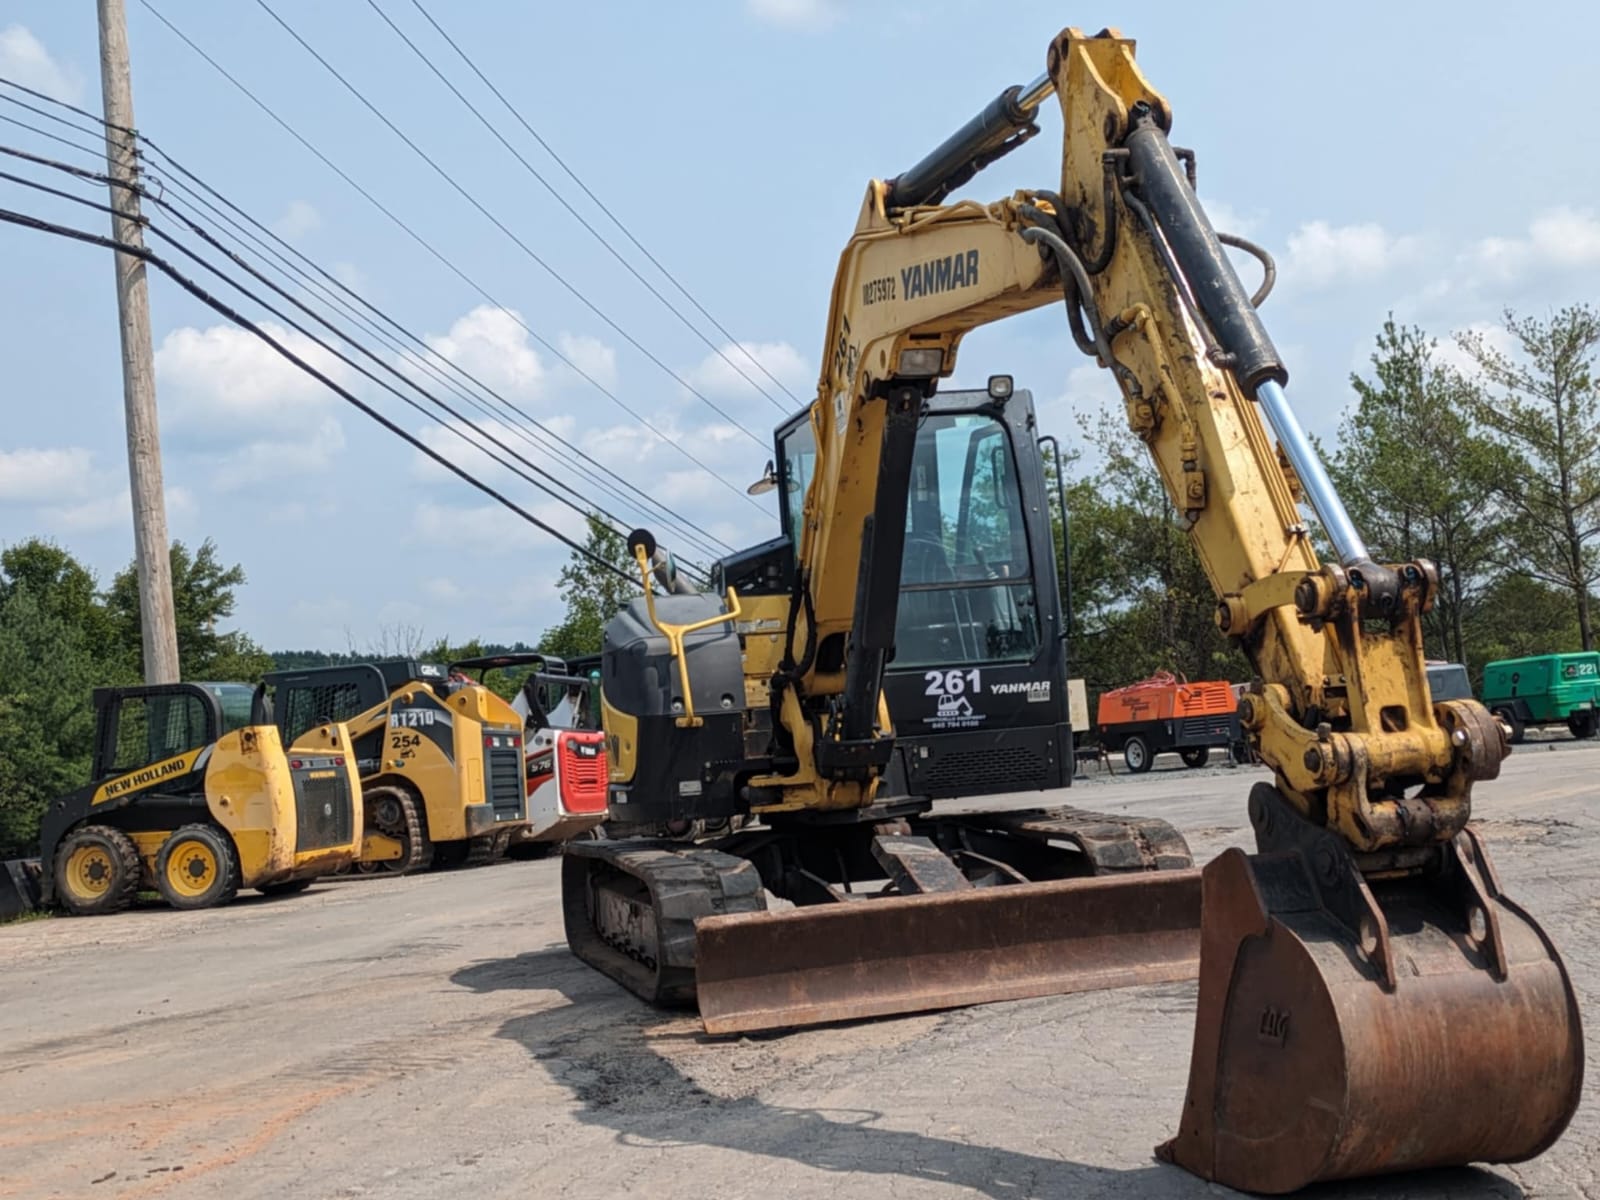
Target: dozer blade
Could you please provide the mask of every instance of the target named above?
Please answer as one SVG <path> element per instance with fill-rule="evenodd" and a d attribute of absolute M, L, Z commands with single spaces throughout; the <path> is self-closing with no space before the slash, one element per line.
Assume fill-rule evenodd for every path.
<path fill-rule="evenodd" d="M 1194 979 L 1199 953 L 1200 871 L 1191 869 L 1097 877 L 855 901 L 783 912 L 709 917 L 696 921 L 696 984 L 700 1011 L 707 1033 L 722 1034 L 767 1030 L 1139 984 Z"/>
<path fill-rule="evenodd" d="M 0 861 L 0 921 L 12 919 L 36 909 L 40 902 L 40 864 L 38 859 L 21 859 Z"/>
<path fill-rule="evenodd" d="M 1304 853 L 1282 851 L 1253 857 L 1231 849 L 1206 867 L 1198 1012 L 1187 1098 L 1177 1136 L 1157 1149 L 1159 1156 L 1205 1178 L 1246 1192 L 1287 1193 L 1314 1182 L 1476 1162 L 1516 1162 L 1538 1155 L 1560 1135 L 1580 1100 L 1583 1048 L 1575 997 L 1564 967 L 1545 933 L 1522 909 L 1505 897 L 1471 828 L 1443 849 L 1441 867 L 1425 877 L 1364 881 L 1337 837 Z"/>

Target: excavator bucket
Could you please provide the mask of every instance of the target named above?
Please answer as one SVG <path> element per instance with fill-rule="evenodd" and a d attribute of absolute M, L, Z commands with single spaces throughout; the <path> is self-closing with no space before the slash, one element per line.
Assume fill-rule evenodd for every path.
<path fill-rule="evenodd" d="M 1202 945 L 1197 1020 L 1187 1098 L 1177 1136 L 1156 1150 L 1159 1156 L 1204 1178 L 1246 1191 L 1280 1195 L 1320 1181 L 1474 1162 L 1516 1162 L 1538 1155 L 1560 1135 L 1580 1100 L 1583 1046 L 1574 992 L 1558 955 L 1539 925 L 1503 894 L 1475 833 L 1469 828 L 1443 849 L 1440 867 L 1428 875 L 1366 881 L 1337 838 L 1323 831 L 1299 834 L 1303 848 L 1251 856 L 1231 849 L 1204 868 Z M 1273 807 L 1282 825 L 1287 809 L 1270 786 L 1259 784 L 1251 799 L 1252 817 Z"/>
<path fill-rule="evenodd" d="M 36 859 L 0 861 L 0 921 L 12 919 L 36 909 L 40 902 L 40 862 Z"/>
<path fill-rule="evenodd" d="M 696 921 L 695 982 L 704 1029 L 711 1034 L 750 1032 L 956 1007 L 964 1005 L 1195 978 L 1199 962 L 1200 870 L 1182 869 L 860 900 L 780 912 L 706 917 Z"/>

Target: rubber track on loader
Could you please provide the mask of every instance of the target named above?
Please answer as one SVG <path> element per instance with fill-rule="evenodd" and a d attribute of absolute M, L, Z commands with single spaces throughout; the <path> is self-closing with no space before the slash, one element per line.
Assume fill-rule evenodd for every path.
<path fill-rule="evenodd" d="M 479 867 L 489 865 L 497 858 L 498 834 L 488 834 L 468 839 L 466 854 L 462 865 L 466 867 Z"/>
<path fill-rule="evenodd" d="M 392 796 L 397 802 L 401 812 L 401 824 L 393 829 L 376 826 L 384 835 L 402 838 L 407 851 L 406 857 L 393 866 L 382 864 L 393 872 L 402 874 L 424 869 L 432 863 L 434 846 L 423 832 L 423 823 L 414 797 L 400 787 L 381 786 L 367 789 L 363 801 L 376 807 L 375 801 Z"/>
<path fill-rule="evenodd" d="M 656 842 L 577 841 L 566 844 L 563 856 L 563 904 L 567 940 L 575 955 L 653 1005 L 684 1006 L 695 1003 L 695 922 L 698 918 L 765 911 L 765 898 L 759 873 L 751 862 L 716 850 Z M 596 923 L 623 910 L 630 914 L 628 922 L 606 929 Z M 595 902 L 608 889 L 620 904 L 603 906 Z M 621 876 L 622 889 L 633 892 L 631 900 L 621 900 L 621 890 L 607 887 Z M 649 921 L 650 928 L 640 928 L 639 921 Z"/>
<path fill-rule="evenodd" d="M 1070 841 L 1086 856 L 1096 875 L 1135 871 L 1186 869 L 1195 865 L 1187 842 L 1174 826 L 1162 819 L 1122 814 L 1107 814 L 1064 806 L 1044 809 L 947 814 L 932 818 L 938 824 L 989 830 L 1047 842 Z"/>

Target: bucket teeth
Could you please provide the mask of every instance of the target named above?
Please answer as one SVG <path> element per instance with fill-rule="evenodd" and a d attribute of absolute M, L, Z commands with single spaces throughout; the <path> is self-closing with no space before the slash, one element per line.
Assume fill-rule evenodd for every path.
<path fill-rule="evenodd" d="M 1363 880 L 1347 851 L 1333 871 L 1325 856 L 1290 851 L 1254 856 L 1230 849 L 1203 870 L 1199 1000 L 1187 1098 L 1176 1136 L 1156 1150 L 1159 1156 L 1206 1179 L 1249 1192 L 1286 1193 L 1315 1182 L 1431 1167 L 1525 1160 L 1557 1139 L 1576 1108 L 1581 1086 L 1583 1047 L 1575 996 L 1560 958 L 1539 925 L 1500 892 L 1482 848 L 1469 830 L 1440 850 L 1438 870 L 1379 882 Z M 1351 894 L 1367 911 L 1351 919 Z"/>

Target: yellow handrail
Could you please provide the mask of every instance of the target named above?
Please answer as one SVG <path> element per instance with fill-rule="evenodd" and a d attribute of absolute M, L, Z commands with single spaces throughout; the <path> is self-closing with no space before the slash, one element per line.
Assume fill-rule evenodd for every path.
<path fill-rule="evenodd" d="M 729 611 L 689 624 L 675 624 L 664 622 L 657 617 L 651 578 L 649 551 L 640 543 L 632 548 L 640 569 L 648 615 L 654 627 L 668 639 L 670 649 L 678 665 L 685 712 L 674 723 L 679 727 L 696 727 L 703 724 L 703 719 L 695 714 L 686 656 L 683 641 L 685 635 L 725 622 L 736 622 L 741 614 L 738 598 L 733 588 L 727 588 L 727 605 Z"/>

